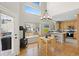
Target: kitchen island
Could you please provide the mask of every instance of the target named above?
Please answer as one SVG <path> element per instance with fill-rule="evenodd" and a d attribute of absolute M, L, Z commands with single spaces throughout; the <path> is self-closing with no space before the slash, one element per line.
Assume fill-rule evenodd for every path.
<path fill-rule="evenodd" d="M 66 32 L 52 32 L 52 35 L 54 35 L 56 39 L 56 41 L 61 42 L 59 43 L 64 43 L 65 42 Z"/>
<path fill-rule="evenodd" d="M 29 36 L 25 36 L 26 39 L 28 39 L 28 43 L 32 43 L 36 42 L 36 41 L 39 36 L 40 35 L 33 35 Z"/>
<path fill-rule="evenodd" d="M 40 50 L 38 50 L 40 54 L 38 55 L 48 56 L 49 54 L 49 45 L 52 44 L 54 45 L 55 40 L 56 41 L 54 36 L 46 38 L 44 37 L 39 37 L 38 42 L 37 40 L 38 44 L 38 49 Z"/>

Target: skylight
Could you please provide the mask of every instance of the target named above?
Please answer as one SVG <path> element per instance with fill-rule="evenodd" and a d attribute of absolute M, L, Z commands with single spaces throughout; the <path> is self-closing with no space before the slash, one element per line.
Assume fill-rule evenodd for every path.
<path fill-rule="evenodd" d="M 29 6 L 25 6 L 24 8 L 24 12 L 37 15 L 40 15 L 41 11 L 42 10 L 36 9 L 35 9 Z"/>
<path fill-rule="evenodd" d="M 34 5 L 39 6 L 40 2 L 33 2 Z"/>

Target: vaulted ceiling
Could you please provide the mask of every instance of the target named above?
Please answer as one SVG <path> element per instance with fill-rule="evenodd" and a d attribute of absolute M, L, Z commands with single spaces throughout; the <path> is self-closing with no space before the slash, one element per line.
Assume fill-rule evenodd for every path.
<path fill-rule="evenodd" d="M 48 3 L 44 2 L 42 3 L 40 8 L 43 13 L 45 9 L 47 9 L 50 16 L 52 16 L 53 20 L 58 21 L 62 21 L 72 19 L 74 19 L 76 14 L 78 14 L 79 13 L 78 9 L 79 11 L 79 2 L 46 2 Z M 1 4 L 0 2 L 0 5 L 4 6 L 12 11 L 12 12 L 19 13 L 19 11 L 23 11 L 21 10 L 20 9 L 21 6 L 19 2 L 14 2 L 16 3 L 11 2 L 13 3 L 9 2 L 11 3 L 2 2 Z M 27 19 L 29 17 L 24 16 L 23 18 Z M 36 16 L 33 16 L 36 18 L 37 17 L 37 19 L 41 17 Z M 33 20 L 29 18 L 31 22 Z M 36 20 L 37 22 L 40 20 Z M 27 15 L 28 15 L 28 14 L 27 13 Z M 29 16 L 30 16 L 30 15 L 29 14 Z M 31 14 L 31 16 L 32 16 L 32 15 Z"/>
<path fill-rule="evenodd" d="M 52 19 L 58 21 L 70 20 L 75 18 L 75 15 L 79 13 L 78 11 L 79 9 L 79 2 L 48 2 L 47 4 L 47 8 L 49 15 L 50 15 L 54 18 Z"/>

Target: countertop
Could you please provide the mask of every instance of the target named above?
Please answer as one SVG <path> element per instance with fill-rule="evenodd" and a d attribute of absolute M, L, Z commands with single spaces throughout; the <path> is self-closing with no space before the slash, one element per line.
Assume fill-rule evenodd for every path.
<path fill-rule="evenodd" d="M 30 38 L 39 37 L 39 35 L 33 35 L 29 36 L 25 36 L 25 38 Z"/>
<path fill-rule="evenodd" d="M 66 34 L 66 32 L 51 32 L 54 34 Z"/>
<path fill-rule="evenodd" d="M 56 38 L 52 35 L 52 36 L 47 38 L 43 37 L 38 37 L 41 39 L 45 41 L 46 42 L 49 40 Z"/>

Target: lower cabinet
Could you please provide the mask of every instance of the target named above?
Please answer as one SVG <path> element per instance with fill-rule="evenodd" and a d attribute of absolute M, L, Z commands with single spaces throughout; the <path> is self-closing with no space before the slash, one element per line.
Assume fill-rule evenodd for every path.
<path fill-rule="evenodd" d="M 56 40 L 57 41 L 61 43 L 65 42 L 64 41 L 64 34 L 60 33 L 54 33 L 53 35 L 55 36 Z"/>

